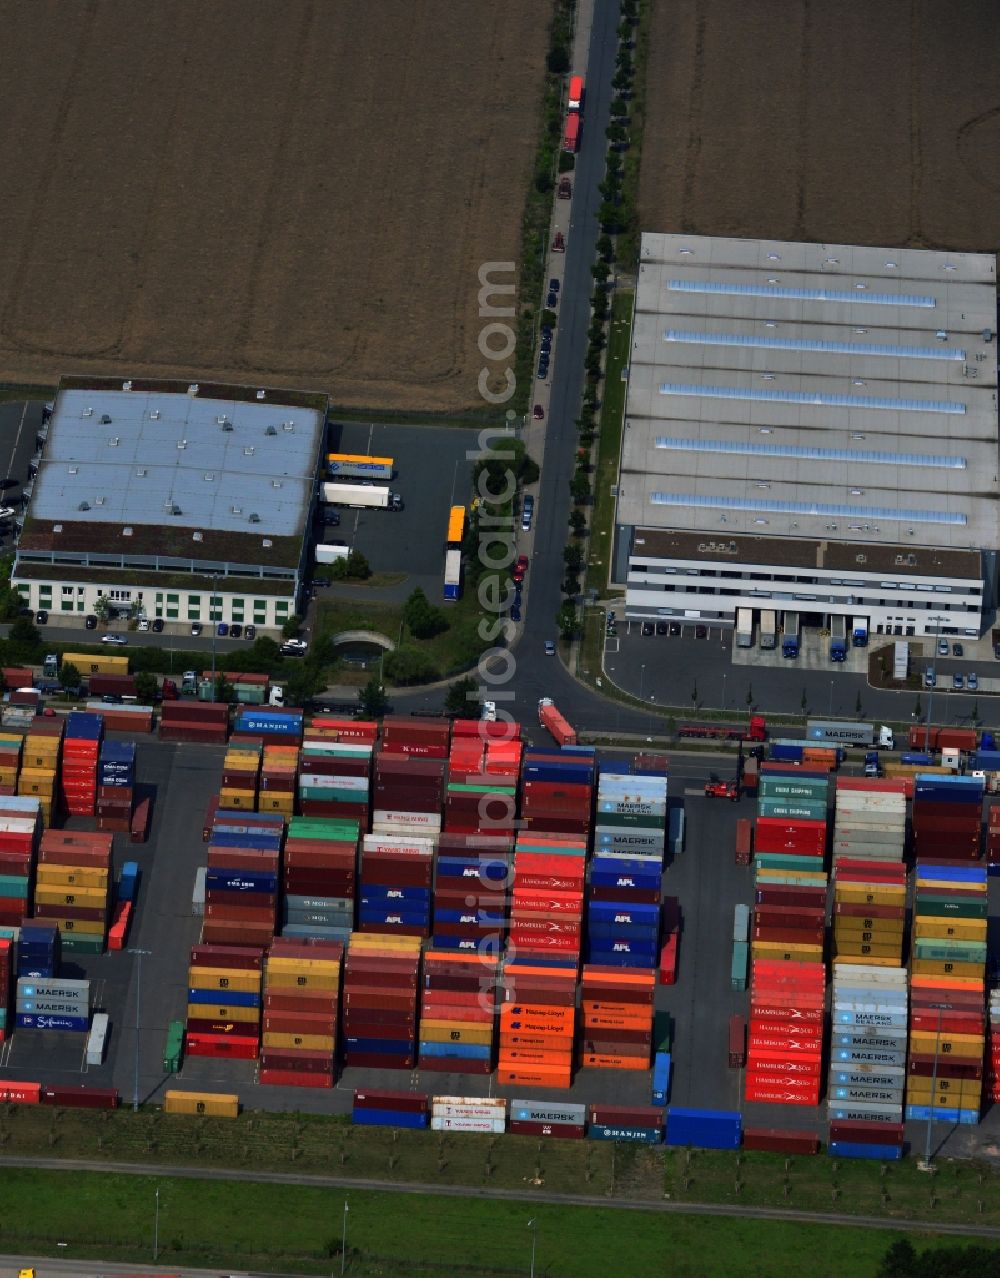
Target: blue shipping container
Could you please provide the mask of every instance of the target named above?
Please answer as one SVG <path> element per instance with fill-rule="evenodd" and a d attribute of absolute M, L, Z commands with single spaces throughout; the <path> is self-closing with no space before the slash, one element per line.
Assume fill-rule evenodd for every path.
<path fill-rule="evenodd" d="M 829 1143 L 827 1152 L 831 1156 L 882 1161 L 901 1160 L 903 1151 L 901 1146 L 872 1144 L 866 1143 L 837 1141 Z"/>
<path fill-rule="evenodd" d="M 86 1033 L 89 1029 L 89 1017 L 76 1017 L 34 1014 L 16 1014 L 16 1027 L 24 1029 L 50 1030 L 63 1032 Z"/>
<path fill-rule="evenodd" d="M 352 1120 L 355 1125 L 385 1126 L 412 1129 L 426 1129 L 429 1124 L 429 1115 L 425 1113 L 376 1109 L 353 1109 Z"/>

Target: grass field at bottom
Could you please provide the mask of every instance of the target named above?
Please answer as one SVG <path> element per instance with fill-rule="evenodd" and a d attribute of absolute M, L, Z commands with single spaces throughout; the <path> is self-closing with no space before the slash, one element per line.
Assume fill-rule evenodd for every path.
<path fill-rule="evenodd" d="M 352 1275 L 448 1275 L 453 1278 L 527 1273 L 534 1233 L 538 1278 L 603 1278 L 627 1271 L 630 1278 L 751 1274 L 758 1278 L 783 1278 L 808 1264 L 810 1278 L 873 1277 L 886 1248 L 899 1233 L 888 1230 L 662 1214 L 650 1212 L 443 1197 L 94 1173 L 10 1169 L 0 1179 L 0 1241 L 6 1253 L 140 1263 L 152 1261 L 156 1191 L 159 1187 L 159 1264 L 316 1274 L 339 1272 L 341 1234 L 347 1201 L 347 1272 Z M 913 1236 L 916 1246 L 954 1246 L 956 1240 L 922 1234 Z"/>

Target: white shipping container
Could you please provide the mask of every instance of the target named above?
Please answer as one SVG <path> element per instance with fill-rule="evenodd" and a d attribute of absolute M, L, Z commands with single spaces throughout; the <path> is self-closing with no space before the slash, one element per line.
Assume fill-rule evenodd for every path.
<path fill-rule="evenodd" d="M 99 1066 L 103 1063 L 109 1029 L 109 1017 L 107 1013 L 99 1012 L 94 1014 L 86 1045 L 86 1061 L 87 1065 Z"/>
<path fill-rule="evenodd" d="M 206 885 L 207 867 L 199 867 L 196 872 L 192 895 L 192 915 L 199 916 L 204 915 L 206 896 Z"/>
<path fill-rule="evenodd" d="M 89 1007 L 91 983 L 89 979 L 21 977 L 17 980 L 16 999 L 34 999 L 77 1003 Z"/>
<path fill-rule="evenodd" d="M 891 792 L 859 791 L 849 791 L 837 790 L 836 795 L 836 811 L 895 812 L 906 812 L 906 795 Z"/>
<path fill-rule="evenodd" d="M 373 813 L 373 827 L 394 827 L 385 831 L 390 834 L 405 833 L 408 829 L 417 832 L 441 832 L 442 816 L 437 812 L 415 812 L 375 809 Z M 381 829 L 375 832 L 383 832 Z"/>
<path fill-rule="evenodd" d="M 349 557 L 350 549 L 347 545 L 337 545 L 322 543 L 318 543 L 315 548 L 315 562 L 322 564 L 329 564 Z"/>
<path fill-rule="evenodd" d="M 339 777 L 334 775 L 303 772 L 298 776 L 299 788 L 306 786 L 315 789 L 337 789 L 348 790 L 366 794 L 370 788 L 368 778 L 352 776 Z"/>
<path fill-rule="evenodd" d="M 406 852 L 433 853 L 437 846 L 438 839 L 432 837 L 396 835 L 366 834 L 363 838 L 362 848 L 366 852 L 395 852 L 402 851 Z"/>
<path fill-rule="evenodd" d="M 431 1130 L 502 1135 L 506 1130 L 506 1119 L 502 1117 L 496 1118 L 453 1118 L 432 1116 L 430 1123 Z"/>
<path fill-rule="evenodd" d="M 506 1102 L 501 1098 L 495 1102 L 487 1098 L 432 1097 L 431 1113 L 439 1117 L 480 1119 L 485 1118 L 493 1119 L 506 1116 Z"/>

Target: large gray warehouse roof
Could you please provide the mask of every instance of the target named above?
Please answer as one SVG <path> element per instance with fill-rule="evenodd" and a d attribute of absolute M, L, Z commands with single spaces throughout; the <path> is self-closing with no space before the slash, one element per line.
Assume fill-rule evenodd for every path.
<path fill-rule="evenodd" d="M 618 524 L 785 537 L 981 548 L 1000 544 L 997 401 L 996 264 L 992 255 L 645 234 L 642 241 L 617 512 Z"/>
<path fill-rule="evenodd" d="M 95 526 L 96 542 L 100 525 L 164 525 L 216 532 L 287 537 L 301 535 L 316 483 L 316 464 L 326 416 L 322 410 L 270 402 L 270 391 L 266 399 L 204 398 L 174 390 L 112 390 L 101 388 L 63 389 L 58 396 L 28 514 L 36 521 L 64 521 Z"/>

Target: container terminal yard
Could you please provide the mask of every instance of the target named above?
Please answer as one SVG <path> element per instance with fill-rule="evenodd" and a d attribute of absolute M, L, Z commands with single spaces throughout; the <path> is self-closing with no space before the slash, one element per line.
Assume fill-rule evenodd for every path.
<path fill-rule="evenodd" d="M 813 1152 L 823 1146 L 846 1157 L 898 1158 L 934 1122 L 936 1146 L 960 1156 L 993 1139 L 994 1045 L 988 995 L 991 868 L 1000 858 L 1000 816 L 988 808 L 996 761 L 990 740 L 935 741 L 916 757 L 774 736 L 761 716 L 731 727 L 742 741 L 728 757 L 606 751 L 552 741 L 567 734 L 543 704 L 538 724 L 390 717 L 380 724 L 274 706 L 227 706 L 182 697 L 159 708 L 94 704 L 65 716 L 39 717 L 0 736 L 0 961 L 4 970 L 0 1097 L 15 1104 L 159 1105 L 169 1112 L 236 1114 L 240 1108 L 348 1114 L 362 1124 Z M 681 734 L 725 736 L 726 726 L 689 724 Z"/>

